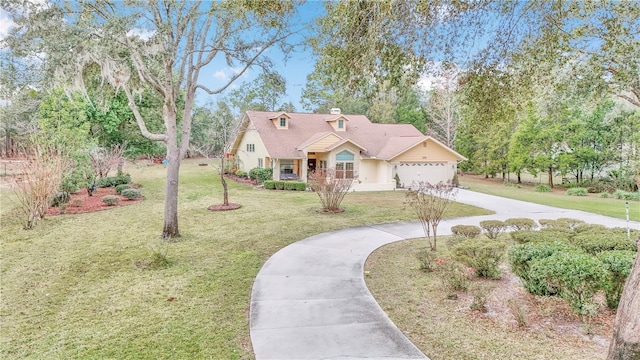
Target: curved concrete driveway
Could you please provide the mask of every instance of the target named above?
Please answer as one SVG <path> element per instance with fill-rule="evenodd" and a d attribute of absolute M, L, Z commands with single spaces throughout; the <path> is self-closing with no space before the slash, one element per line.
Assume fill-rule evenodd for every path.
<path fill-rule="evenodd" d="M 396 241 L 424 236 L 420 222 L 405 222 L 350 228 L 317 235 L 292 244 L 275 253 L 264 265 L 257 276 L 253 286 L 250 313 L 250 333 L 256 359 L 428 359 L 397 328 L 389 319 L 367 289 L 363 276 L 363 268 L 368 255 L 380 246 Z M 492 215 L 443 220 L 437 230 L 440 235 L 449 235 L 451 226 L 459 224 L 478 224 L 481 220 L 525 217 L 533 219 L 571 217 L 611 227 L 626 227 L 626 221 L 579 211 L 562 209 L 477 193 L 460 189 L 456 201 L 482 207 L 497 212 Z M 631 227 L 640 229 L 640 223 L 632 222 Z"/>

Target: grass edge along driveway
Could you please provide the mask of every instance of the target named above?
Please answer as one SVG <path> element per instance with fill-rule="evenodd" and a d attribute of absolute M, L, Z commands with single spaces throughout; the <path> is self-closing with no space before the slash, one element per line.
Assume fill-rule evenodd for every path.
<path fill-rule="evenodd" d="M 244 359 L 253 357 L 249 335 L 248 310 L 253 280 L 264 263 L 273 253 L 294 242 L 319 233 L 354 226 L 417 219 L 411 210 L 403 204 L 405 192 L 349 193 L 343 203 L 346 212 L 339 214 L 320 214 L 318 196 L 309 192 L 260 191 L 243 184 L 230 183 L 230 201 L 242 204 L 242 209 L 229 212 L 210 212 L 205 208 L 222 201 L 222 191 L 216 169 L 211 166 L 198 166 L 199 160 L 186 160 L 181 168 L 179 204 L 179 218 L 182 237 L 170 245 L 159 240 L 162 227 L 165 168 L 161 165 L 130 165 L 125 170 L 131 174 L 133 181 L 142 185 L 143 202 L 95 213 L 50 217 L 29 231 L 23 230 L 12 204 L 10 191 L 2 189 L 1 221 L 2 225 L 0 275 L 0 358 L 87 358 L 188 359 L 195 358 Z M 454 217 L 490 214 L 485 210 L 461 204 L 453 204 L 445 216 Z M 160 254 L 170 261 L 170 266 L 155 268 L 145 266 Z"/>

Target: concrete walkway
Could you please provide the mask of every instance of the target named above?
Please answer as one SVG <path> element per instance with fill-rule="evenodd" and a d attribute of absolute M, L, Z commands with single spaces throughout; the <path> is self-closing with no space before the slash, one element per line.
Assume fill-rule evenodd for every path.
<path fill-rule="evenodd" d="M 363 276 L 363 266 L 369 254 L 379 247 L 392 242 L 425 236 L 419 222 L 403 222 L 350 228 L 317 235 L 292 244 L 279 251 L 268 260 L 258 274 L 253 286 L 250 310 L 250 333 L 256 359 L 428 359 L 394 325 L 377 303 L 367 288 Z M 438 229 L 439 236 L 451 234 L 450 227 L 459 224 L 477 225 L 481 220 L 523 217 L 535 219 L 578 218 L 590 223 L 602 224 L 611 227 L 626 227 L 626 221 L 579 211 L 562 209 L 477 193 L 460 189 L 456 201 L 496 211 L 494 215 L 459 218 L 442 221 Z M 640 223 L 631 222 L 632 229 L 640 229 Z"/>

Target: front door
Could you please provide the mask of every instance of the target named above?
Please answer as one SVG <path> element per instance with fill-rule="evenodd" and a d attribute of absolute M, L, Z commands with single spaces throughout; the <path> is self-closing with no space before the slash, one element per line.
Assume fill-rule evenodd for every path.
<path fill-rule="evenodd" d="M 315 171 L 316 167 L 316 159 L 308 159 L 307 162 L 308 167 L 307 169 L 307 173 L 310 174 L 314 171 Z"/>

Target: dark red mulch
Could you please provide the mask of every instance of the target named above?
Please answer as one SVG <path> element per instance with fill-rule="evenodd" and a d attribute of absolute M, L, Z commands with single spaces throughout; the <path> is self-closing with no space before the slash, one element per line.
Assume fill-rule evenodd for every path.
<path fill-rule="evenodd" d="M 69 203 L 67 205 L 65 214 L 73 214 L 86 213 L 110 209 L 135 203 L 143 200 L 143 197 L 133 200 L 129 200 L 117 194 L 114 187 L 110 187 L 108 188 L 98 188 L 93 192 L 93 196 L 88 196 L 86 189 L 82 189 L 71 195 Z M 117 195 L 120 199 L 118 204 L 114 206 L 108 206 L 102 201 L 102 197 L 106 195 Z M 47 212 L 48 217 L 62 214 L 59 207 L 50 207 Z M 78 206 L 73 206 L 78 200 L 74 201 L 74 199 L 81 199 L 81 204 Z"/>
<path fill-rule="evenodd" d="M 212 205 L 207 208 L 208 210 L 213 211 L 224 211 L 235 210 L 241 208 L 241 205 L 236 203 L 229 203 L 228 205 L 218 204 Z"/>

